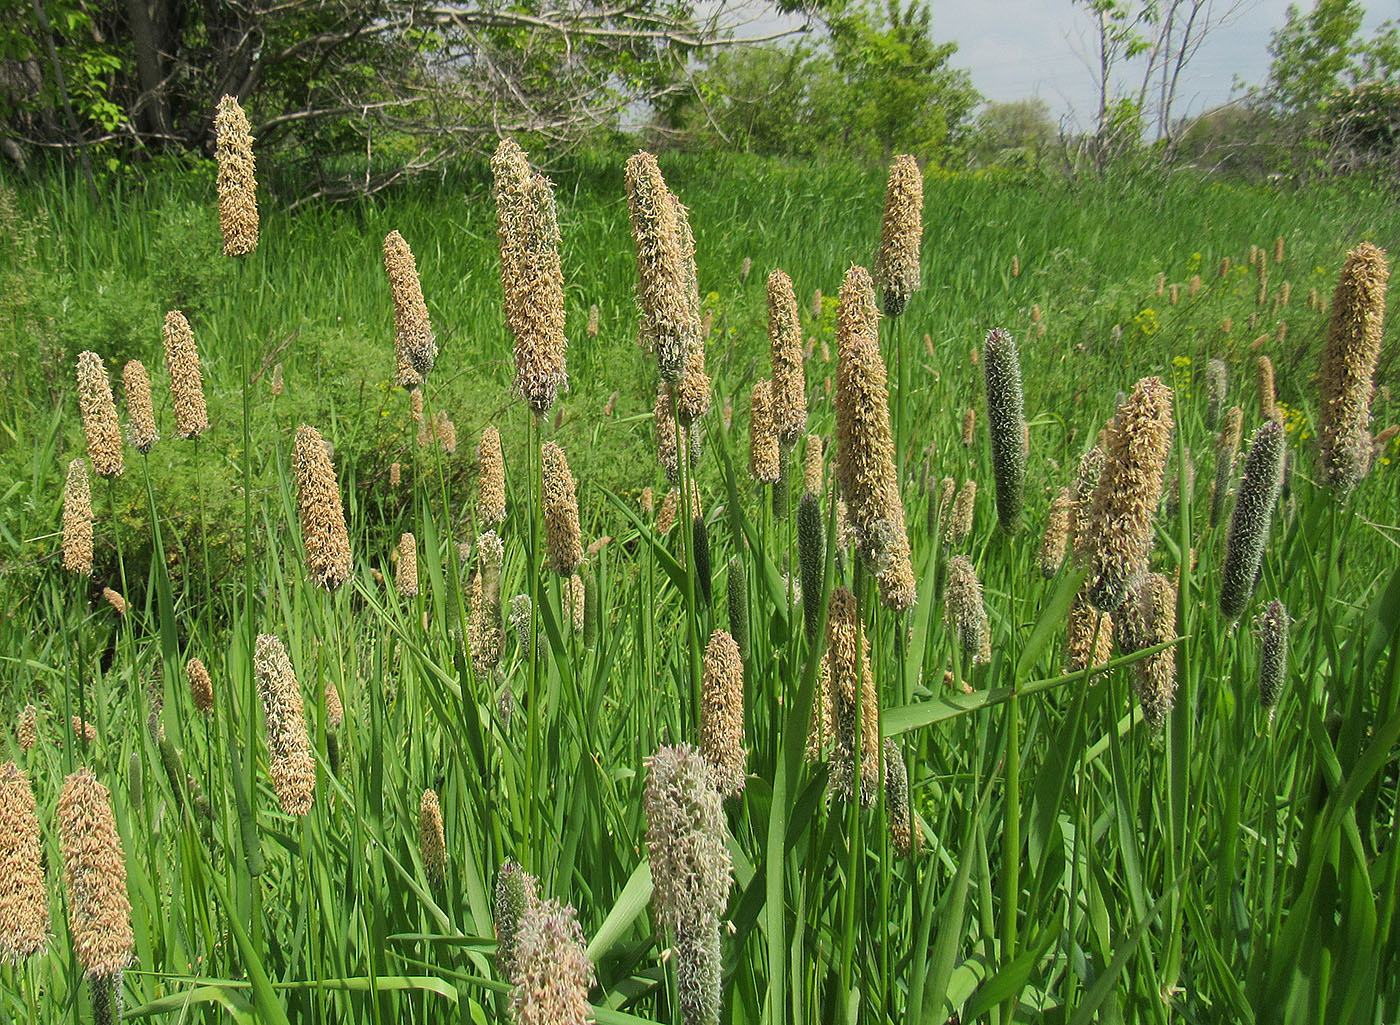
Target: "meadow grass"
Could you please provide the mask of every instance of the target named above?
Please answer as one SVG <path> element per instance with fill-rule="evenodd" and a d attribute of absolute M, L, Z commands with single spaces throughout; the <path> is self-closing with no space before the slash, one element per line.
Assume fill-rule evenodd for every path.
<path fill-rule="evenodd" d="M 1382 196 L 1354 188 L 1285 193 L 1177 178 L 1038 185 L 930 172 L 925 182 L 922 289 L 881 328 L 918 602 L 904 614 L 878 607 L 874 582 L 840 536 L 833 496 L 837 291 L 850 264 L 868 265 L 878 245 L 885 175 L 856 168 L 662 156 L 667 182 L 691 211 L 714 397 L 694 471 L 700 518 L 663 534 L 638 497 L 668 490 L 654 447 L 655 358 L 637 347 L 636 274 L 620 163 L 556 168 L 570 387 L 541 423 L 514 396 L 489 177 L 292 214 L 266 203 L 255 253 L 221 258 L 212 176 L 196 172 L 90 199 L 60 180 L 14 192 L 3 316 L 11 386 L 0 394 L 5 715 L 40 706 L 37 745 L 6 744 L 34 782 L 54 936 L 43 952 L 0 969 L 0 1014 L 22 1022 L 90 1021 L 101 988 L 84 984 L 68 923 L 55 808 L 65 775 L 87 764 L 108 787 L 125 855 L 136 959 L 120 978 L 128 1017 L 161 1020 L 476 1022 L 508 1019 L 510 987 L 496 958 L 495 878 L 511 858 L 576 911 L 596 980 L 589 996 L 599 1023 L 683 1020 L 674 944 L 651 900 L 645 761 L 663 745 L 701 742 L 701 658 L 716 629 L 733 633 L 742 661 L 747 779 L 723 808 L 733 880 L 721 933 L 723 1021 L 1390 1021 L 1398 1011 L 1394 926 L 1400 868 L 1395 750 L 1400 734 L 1400 485 L 1393 442 L 1345 504 L 1313 482 L 1317 355 L 1327 320 L 1307 294 L 1330 298 L 1345 252 L 1363 239 L 1393 243 L 1400 220 Z M 1153 566 L 1177 587 L 1176 635 L 1077 673 L 1064 669 L 1065 620 L 1086 573 L 1073 559 L 1044 578 L 1040 531 L 1122 393 L 1150 374 L 1171 385 L 1175 424 L 1168 487 L 1189 448 L 1200 473 L 1153 517 Z M 829 764 L 805 759 L 831 590 L 850 587 L 877 690 L 879 731 L 906 765 L 913 856 L 895 852 L 885 786 L 870 807 L 829 798 Z M 1216 442 L 1207 420 L 1206 359 L 1222 358 L 1248 437 L 1260 423 L 1255 367 L 1269 355 L 1291 464 L 1253 596 L 1237 623 L 1218 613 L 1229 513 L 1210 525 Z M 747 396 L 769 372 L 764 281 L 778 267 L 793 278 L 805 338 L 809 431 L 827 439 L 819 556 L 799 568 L 799 472 L 782 502 L 748 476 Z M 58 547 L 64 474 L 84 450 L 72 369 L 79 349 L 149 367 L 160 439 L 146 456 L 127 446 L 122 477 L 92 480 L 96 564 L 90 579 L 63 572 Z M 380 247 L 392 229 L 411 245 L 440 351 L 422 405 L 455 421 L 457 451 L 421 445 L 406 393 L 394 387 L 393 310 Z M 994 325 L 1017 339 L 1029 436 L 1023 526 L 1014 535 L 998 529 L 980 350 Z M 317 778 L 309 814 L 284 814 L 274 791 L 254 663 L 259 634 L 280 638 L 300 689 Z M 499 666 L 482 665 L 472 579 L 485 568 L 475 487 L 476 443 L 486 425 L 499 429 L 507 466 L 501 604 L 529 594 L 529 610 L 505 630 Z M 314 425 L 331 445 L 351 550 L 351 580 L 327 592 L 308 579 L 293 453 L 298 425 Z M 539 443 L 558 443 L 577 482 L 585 597 L 582 630 L 573 627 L 573 582 L 545 565 Z M 194 441 L 177 439 L 160 340 L 167 309 L 185 309 L 203 362 L 211 428 Z M 1274 598 L 1287 606 L 1291 657 L 1276 706 L 1261 709 L 1252 616 Z M 944 584 L 958 555 L 981 581 L 988 645 L 973 652 L 944 621 Z M 1149 729 L 1133 692 L 1134 662 L 1173 653 L 1177 693 L 1163 732 Z M 933 491 L 942 477 L 979 482 L 971 534 L 952 546 Z M 1375 428 L 1392 423 L 1393 338 L 1382 353 Z M 186 683 L 189 658 L 207 666 L 215 701 L 205 716 Z M 446 858 L 421 846 L 427 790 L 435 793 Z M 418 587 L 401 593 L 394 559 L 416 550 Z M 131 603 L 124 616 L 99 597 L 106 585 Z M 90 745 L 67 727 L 74 714 L 96 728 Z M 1269 260 L 1263 302 L 1251 245 Z M 967 408 L 978 410 L 971 446 L 961 438 Z"/>

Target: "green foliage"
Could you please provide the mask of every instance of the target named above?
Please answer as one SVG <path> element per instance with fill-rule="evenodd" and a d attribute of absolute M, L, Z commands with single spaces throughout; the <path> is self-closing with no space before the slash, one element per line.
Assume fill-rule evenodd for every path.
<path fill-rule="evenodd" d="M 1032 168 L 1039 166 L 1045 154 L 1056 141 L 1057 127 L 1046 102 L 1038 96 L 1024 100 L 1008 101 L 988 101 L 978 114 L 972 134 L 971 149 L 976 162 L 984 166 L 996 165 Z"/>

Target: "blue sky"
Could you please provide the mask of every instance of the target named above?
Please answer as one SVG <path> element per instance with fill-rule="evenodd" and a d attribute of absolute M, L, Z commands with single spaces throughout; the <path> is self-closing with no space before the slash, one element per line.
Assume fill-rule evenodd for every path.
<path fill-rule="evenodd" d="M 1089 127 L 1097 105 L 1096 73 L 1091 64 L 1097 48 L 1094 20 L 1083 8 L 1063 0 L 932 0 L 934 38 L 960 44 L 954 63 L 971 71 L 974 84 L 989 100 L 1009 100 L 1038 95 L 1048 103 L 1057 118 L 1065 119 L 1070 127 Z M 1269 63 L 1267 48 L 1271 32 L 1284 23 L 1289 0 L 1215 0 L 1213 16 L 1224 21 L 1213 29 L 1183 74 L 1174 112 L 1183 116 L 1229 101 L 1236 76 L 1252 84 L 1266 79 Z M 1400 0 L 1367 4 L 1369 26 L 1400 17 Z M 1140 67 L 1132 79 L 1141 79 Z"/>

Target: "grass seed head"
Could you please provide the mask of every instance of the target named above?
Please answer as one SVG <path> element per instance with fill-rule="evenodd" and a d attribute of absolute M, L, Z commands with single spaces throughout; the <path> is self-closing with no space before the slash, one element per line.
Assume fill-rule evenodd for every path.
<path fill-rule="evenodd" d="M 259 222 L 256 194 L 256 172 L 250 124 L 242 108 L 233 96 L 225 95 L 219 102 L 215 119 L 218 204 L 224 256 L 238 257 L 249 255 L 256 249 L 259 239 Z"/>
<path fill-rule="evenodd" d="M 30 751 L 37 743 L 38 723 L 38 712 L 36 706 L 30 703 L 22 710 L 17 722 L 16 739 L 21 749 L 26 752 Z"/>
<path fill-rule="evenodd" d="M 1243 414 L 1240 406 L 1230 407 L 1226 414 L 1222 428 L 1216 439 L 1216 474 L 1211 499 L 1210 522 L 1213 526 L 1219 521 L 1227 508 L 1242 436 Z"/>
<path fill-rule="evenodd" d="M 1258 428 L 1252 437 L 1227 536 L 1220 595 L 1220 609 L 1225 618 L 1233 620 L 1241 615 L 1254 590 L 1283 481 L 1285 448 L 1284 430 L 1279 423 L 1270 420 Z"/>
<path fill-rule="evenodd" d="M 547 442 L 542 448 L 542 500 L 545 524 L 546 546 L 550 564 L 559 575 L 567 577 L 575 573 L 582 561 L 581 531 L 575 483 L 562 449 L 555 442 Z"/>
<path fill-rule="evenodd" d="M 396 370 L 395 383 L 402 388 L 417 388 L 432 369 L 437 355 L 437 346 L 427 310 L 413 253 L 399 231 L 388 232 L 383 244 L 384 265 L 390 284 L 394 309 Z"/>
<path fill-rule="evenodd" d="M 727 609 L 729 618 L 730 634 L 742 656 L 747 656 L 749 646 L 748 595 L 746 567 L 742 557 L 734 555 L 728 565 L 727 592 Z"/>
<path fill-rule="evenodd" d="M 348 536 L 335 470 L 323 438 L 315 428 L 303 424 L 296 431 L 293 462 L 297 488 L 298 512 L 306 553 L 308 571 L 313 583 L 328 590 L 336 590 L 350 578 L 351 560 Z"/>
<path fill-rule="evenodd" d="M 968 478 L 958 490 L 956 496 L 953 500 L 945 532 L 945 541 L 950 547 L 959 548 L 965 543 L 972 533 L 977 492 L 977 483 L 975 479 Z"/>
<path fill-rule="evenodd" d="M 125 616 L 129 609 L 128 603 L 121 593 L 110 587 L 104 587 L 102 593 L 104 601 L 120 615 Z"/>
<path fill-rule="evenodd" d="M 988 334 L 984 347 L 984 367 L 988 423 L 991 442 L 999 522 L 1006 533 L 1014 533 L 1019 527 L 1022 512 L 1027 454 L 1022 381 L 1017 347 L 1009 332 L 997 327 Z"/>
<path fill-rule="evenodd" d="M 1321 400 L 1318 428 L 1318 463 L 1323 482 L 1340 497 L 1345 497 L 1370 470 L 1371 440 L 1369 432 L 1375 373 L 1380 354 L 1389 268 L 1384 251 L 1369 243 L 1362 243 L 1348 254 L 1333 297 L 1329 325 L 1320 364 Z"/>
<path fill-rule="evenodd" d="M 688 354 L 683 374 L 676 391 L 676 414 L 683 430 L 690 431 L 693 424 L 707 413 L 711 404 L 711 380 L 705 369 L 705 355 L 703 342 L 697 340 Z"/>
<path fill-rule="evenodd" d="M 1207 364 L 1207 379 L 1206 384 L 1207 400 L 1206 425 L 1208 429 L 1214 431 L 1220 426 L 1220 414 L 1225 407 L 1228 379 L 1227 367 L 1223 360 L 1213 357 Z"/>
<path fill-rule="evenodd" d="M 1269 356 L 1264 355 L 1257 358 L 1257 385 L 1259 404 L 1259 414 L 1261 419 L 1272 420 L 1278 416 L 1275 393 L 1275 380 L 1273 363 Z"/>
<path fill-rule="evenodd" d="M 304 816 L 309 812 L 314 795 L 315 771 L 300 688 L 288 655 L 280 639 L 273 635 L 259 635 L 255 645 L 254 665 L 258 688 L 265 714 L 271 781 L 282 810 L 289 815 Z"/>
<path fill-rule="evenodd" d="M 904 154 L 896 156 L 891 166 L 888 180 L 880 246 L 875 261 L 875 281 L 887 316 L 898 316 L 904 311 L 912 294 L 921 287 L 920 252 L 922 232 L 923 176 L 913 155 Z"/>
<path fill-rule="evenodd" d="M 411 599 L 419 594 L 419 581 L 416 539 L 412 533 L 406 532 L 401 534 L 397 547 L 398 557 L 396 564 L 395 585 L 400 598 Z"/>
<path fill-rule="evenodd" d="M 121 434 L 109 378 L 102 359 L 95 352 L 85 351 L 79 354 L 77 365 L 77 385 L 80 408 L 89 457 L 93 465 L 93 471 L 98 477 L 114 478 L 122 475 L 124 468 Z"/>
<path fill-rule="evenodd" d="M 673 200 L 653 154 L 640 152 L 626 161 L 625 181 L 637 261 L 643 338 L 655 354 L 662 379 L 672 383 L 680 380 L 691 349 L 699 341 L 701 330 L 697 307 L 692 298 L 693 241 L 688 255 L 685 244 L 688 227 L 683 231 L 678 213 L 681 205 Z"/>
<path fill-rule="evenodd" d="M 513 860 L 506 860 L 498 871 L 494 896 L 495 931 L 497 940 L 496 964 L 501 980 L 514 985 L 516 978 L 517 952 L 521 921 L 526 912 L 538 902 L 537 880 Z"/>
<path fill-rule="evenodd" d="M 767 279 L 768 326 L 772 369 L 771 390 L 773 424 L 780 444 L 791 449 L 806 428 L 807 410 L 801 329 L 795 292 L 790 277 L 781 270 L 774 270 Z"/>
<path fill-rule="evenodd" d="M 0 766 L 0 962 L 13 965 L 45 948 L 49 940 L 49 914 L 43 874 L 43 856 L 34 795 L 28 776 L 12 761 Z"/>
<path fill-rule="evenodd" d="M 70 461 L 66 477 L 63 498 L 62 551 L 63 565 L 66 570 L 82 575 L 91 575 L 93 568 L 93 515 L 91 501 L 91 488 L 86 462 L 80 458 Z"/>
<path fill-rule="evenodd" d="M 716 629 L 706 647 L 703 662 L 703 690 L 701 736 L 701 754 L 710 768 L 712 782 L 721 796 L 732 797 L 742 792 L 746 778 L 744 739 L 744 688 L 742 659 L 737 644 L 728 632 Z"/>
<path fill-rule="evenodd" d="M 478 448 L 478 490 L 477 513 L 484 526 L 498 526 L 504 521 L 506 510 L 505 476 L 501 442 L 498 430 L 489 424 L 483 431 Z"/>
<path fill-rule="evenodd" d="M 109 789 L 85 766 L 66 777 L 57 806 L 57 823 L 68 897 L 69 930 L 77 960 L 88 978 L 111 976 L 125 969 L 132 959 L 134 943 L 122 840 L 117 830 Z"/>
<path fill-rule="evenodd" d="M 767 380 L 759 380 L 753 387 L 750 408 L 750 465 L 751 475 L 757 482 L 777 484 L 781 476 L 781 454 L 778 435 L 773 417 L 772 383 Z"/>
<path fill-rule="evenodd" d="M 962 664 L 965 668 L 982 661 L 979 657 L 988 633 L 987 617 L 981 584 L 974 567 L 965 556 L 957 555 L 948 563 L 944 611 L 945 621 L 952 632 L 961 652 Z"/>
<path fill-rule="evenodd" d="M 326 725 L 327 729 L 332 731 L 340 729 L 344 720 L 344 706 L 340 695 L 334 683 L 328 680 L 324 690 Z"/>
<path fill-rule="evenodd" d="M 198 352 L 192 330 L 183 313 L 174 309 L 166 314 L 163 330 L 164 350 L 171 387 L 177 434 L 185 440 L 196 438 L 210 427 L 203 389 L 202 370 Z"/>
<path fill-rule="evenodd" d="M 1287 672 L 1290 621 L 1288 611 L 1281 601 L 1274 599 L 1263 608 L 1254 621 L 1254 632 L 1260 644 L 1258 685 L 1260 704 L 1264 709 L 1272 709 L 1281 694 Z"/>
<path fill-rule="evenodd" d="M 673 529 L 677 521 L 679 513 L 680 492 L 678 487 L 672 487 L 667 491 L 657 515 L 656 528 L 659 534 L 666 535 Z"/>
<path fill-rule="evenodd" d="M 584 624 L 586 599 L 586 587 L 580 574 L 576 573 L 562 581 L 562 599 L 569 624 L 576 633 L 582 633 Z"/>
<path fill-rule="evenodd" d="M 419 813 L 419 830 L 420 852 L 424 868 L 431 882 L 440 886 L 446 875 L 447 859 L 441 805 L 437 793 L 431 789 L 425 789 L 421 797 Z"/>
<path fill-rule="evenodd" d="M 1110 430 L 1104 468 L 1094 491 L 1086 529 L 1093 548 L 1089 578 L 1089 599 L 1100 612 L 1114 612 L 1145 571 L 1151 543 L 1151 519 L 1160 502 L 1164 472 L 1173 429 L 1171 390 L 1157 377 L 1140 379 L 1118 412 Z"/>
<path fill-rule="evenodd" d="M 1176 635 L 1177 591 L 1170 579 L 1158 572 L 1146 575 L 1125 601 L 1115 623 L 1115 628 L 1126 642 L 1125 651 L 1136 652 L 1169 641 Z M 1174 648 L 1166 648 L 1133 663 L 1133 684 L 1147 723 L 1153 731 L 1161 729 L 1173 704 L 1176 685 L 1176 656 Z"/>
<path fill-rule="evenodd" d="M 805 441 L 803 468 L 803 495 L 821 496 L 823 488 L 823 441 L 821 436 L 816 434 L 808 434 Z"/>
<path fill-rule="evenodd" d="M 1071 503 L 1070 490 L 1064 487 L 1055 497 L 1052 502 L 1041 546 L 1039 563 L 1042 576 L 1047 579 L 1053 578 L 1059 571 L 1064 561 L 1068 536 Z"/>
<path fill-rule="evenodd" d="M 975 407 L 969 406 L 965 412 L 963 420 L 961 441 L 965 448 L 970 448 L 975 441 L 976 421 L 976 412 Z"/>
<path fill-rule="evenodd" d="M 870 657 L 868 633 L 859 628 L 856 599 L 849 589 L 837 586 L 830 594 L 827 621 L 827 660 L 831 683 L 834 726 L 834 747 L 830 781 L 831 792 L 841 801 L 855 800 L 858 788 L 860 803 L 872 805 L 878 797 L 880 783 L 879 752 L 878 699 Z"/>
<path fill-rule="evenodd" d="M 818 600 L 822 590 L 826 550 L 825 531 L 820 500 L 815 493 L 809 492 L 802 496 L 798 506 L 797 527 L 798 552 L 802 594 L 809 596 L 809 600 L 803 602 L 804 629 L 810 644 L 815 644 L 819 635 L 822 603 Z"/>
<path fill-rule="evenodd" d="M 921 836 L 913 826 L 908 774 L 901 751 L 893 738 L 886 738 L 884 743 L 886 811 L 891 837 L 891 847 L 897 856 L 907 858 L 917 853 L 921 843 Z"/>
<path fill-rule="evenodd" d="M 1067 622 L 1064 669 L 1068 673 L 1077 673 L 1103 665 L 1111 658 L 1114 633 L 1114 621 L 1110 615 L 1098 612 L 1089 602 L 1081 589 L 1071 606 Z"/>
<path fill-rule="evenodd" d="M 141 361 L 131 360 L 123 368 L 123 389 L 129 418 L 128 435 L 131 444 L 143 455 L 147 454 L 160 438 L 156 425 L 149 376 Z"/>
<path fill-rule="evenodd" d="M 585 942 L 574 907 L 552 900 L 531 902 L 520 917 L 518 933 L 515 938 L 515 986 L 510 999 L 516 1025 L 585 1025 L 592 1020 L 593 1014 L 588 995 L 595 978 L 594 968 L 587 955 Z"/>

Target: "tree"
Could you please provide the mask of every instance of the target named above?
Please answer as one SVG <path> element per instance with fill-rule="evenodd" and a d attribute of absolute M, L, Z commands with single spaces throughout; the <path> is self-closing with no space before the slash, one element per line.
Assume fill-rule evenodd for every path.
<path fill-rule="evenodd" d="M 1042 154 L 1057 138 L 1057 127 L 1047 103 L 1038 96 L 1028 99 L 1003 102 L 989 101 L 978 115 L 973 133 L 972 150 L 978 161 L 983 164 L 1018 162 L 1036 164 Z"/>

